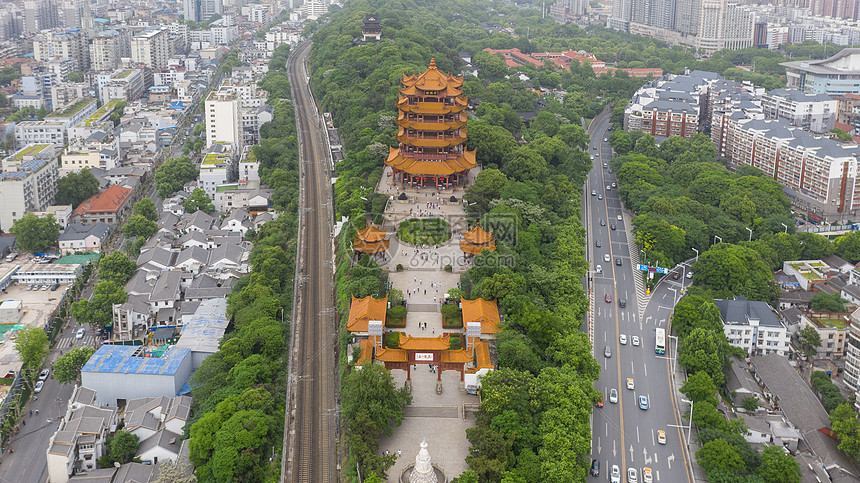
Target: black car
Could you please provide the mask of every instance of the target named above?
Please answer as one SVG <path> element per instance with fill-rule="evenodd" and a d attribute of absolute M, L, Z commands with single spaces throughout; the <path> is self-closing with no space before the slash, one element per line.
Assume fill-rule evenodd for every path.
<path fill-rule="evenodd" d="M 618 266 L 622 265 L 622 263 L 621 258 L 616 258 L 615 260 L 615 264 Z"/>
<path fill-rule="evenodd" d="M 615 224 L 611 224 L 610 227 L 611 230 L 616 230 L 616 226 Z"/>
<path fill-rule="evenodd" d="M 591 466 L 590 473 L 592 477 L 598 477 L 599 475 L 599 462 L 597 459 L 593 459 Z"/>
<path fill-rule="evenodd" d="M 625 308 L 626 306 L 626 300 L 622 298 L 620 298 L 618 299 L 619 307 L 621 308 Z"/>
<path fill-rule="evenodd" d="M 604 220 L 600 220 L 600 226 L 606 226 L 606 222 Z"/>
<path fill-rule="evenodd" d="M 672 275 L 672 279 L 674 280 L 678 280 L 680 278 L 680 274 L 678 272 L 674 272 Z"/>
<path fill-rule="evenodd" d="M 596 240 L 595 245 L 597 247 L 601 247 L 601 243 L 600 240 Z"/>

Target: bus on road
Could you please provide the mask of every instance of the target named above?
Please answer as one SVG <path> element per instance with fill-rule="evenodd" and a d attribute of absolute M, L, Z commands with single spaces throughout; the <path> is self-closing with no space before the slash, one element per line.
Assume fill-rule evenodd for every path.
<path fill-rule="evenodd" d="M 661 355 L 665 355 L 666 345 L 666 330 L 662 328 L 656 328 L 656 336 L 655 353 Z"/>

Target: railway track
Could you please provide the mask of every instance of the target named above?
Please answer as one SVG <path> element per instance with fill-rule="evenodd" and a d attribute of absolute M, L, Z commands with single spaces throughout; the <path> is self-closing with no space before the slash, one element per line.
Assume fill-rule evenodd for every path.
<path fill-rule="evenodd" d="M 309 89 L 305 63 L 311 44 L 307 41 L 292 52 L 286 64 L 295 108 L 301 160 L 301 186 L 295 308 L 291 333 L 291 348 L 284 450 L 281 481 L 292 483 L 326 483 L 338 480 L 337 461 L 337 417 L 335 392 L 338 385 L 336 357 L 337 334 L 333 301 L 333 248 L 329 157 L 324 125 Z"/>

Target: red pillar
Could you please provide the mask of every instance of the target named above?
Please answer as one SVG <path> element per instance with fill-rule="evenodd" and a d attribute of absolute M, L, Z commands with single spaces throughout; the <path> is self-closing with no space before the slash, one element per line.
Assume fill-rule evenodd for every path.
<path fill-rule="evenodd" d="M 460 368 L 461 382 L 464 382 L 464 371 L 463 367 Z"/>
<path fill-rule="evenodd" d="M 412 364 L 407 363 L 407 380 L 411 380 L 411 370 Z"/>

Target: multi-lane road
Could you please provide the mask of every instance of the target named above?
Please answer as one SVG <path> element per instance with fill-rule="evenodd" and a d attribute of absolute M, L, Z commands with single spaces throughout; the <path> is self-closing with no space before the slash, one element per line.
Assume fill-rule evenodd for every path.
<path fill-rule="evenodd" d="M 665 357 L 655 354 L 656 328 L 666 328 L 683 276 L 677 280 L 667 277 L 649 298 L 644 297 L 642 274 L 635 266 L 639 261 L 639 254 L 630 231 L 630 212 L 625 212 L 617 191 L 612 185 L 617 181 L 609 166 L 613 153 L 608 143 L 604 141 L 609 135 L 609 118 L 605 114 L 596 118 L 590 128 L 591 140 L 589 152 L 593 157 L 593 168 L 589 174 L 584 191 L 584 220 L 587 230 L 587 251 L 590 262 L 590 287 L 592 291 L 594 354 L 603 369 L 595 387 L 604 394 L 604 408 L 595 408 L 592 420 L 592 457 L 600 462 L 600 479 L 609 480 L 611 467 L 616 464 L 621 471 L 621 481 L 627 481 L 628 468 L 635 468 L 641 483 L 644 466 L 650 468 L 655 482 L 674 482 L 692 481 L 685 446 L 686 431 L 678 427 L 687 423 L 678 417 L 680 407 L 676 408 L 671 375 L 672 362 L 667 356 L 673 355 L 674 344 L 667 339 L 668 350 Z M 639 396 L 647 396 L 648 409 L 639 409 Z M 658 443 L 659 430 L 666 432 L 666 444 Z M 609 402 L 612 389 L 617 393 L 617 403 Z M 632 389 L 628 388 L 627 378 L 632 378 Z M 633 336 L 638 337 L 639 346 L 633 344 Z M 624 299 L 625 307 L 620 307 L 619 299 Z M 627 343 L 621 343 L 622 334 Z"/>
<path fill-rule="evenodd" d="M 301 184 L 296 293 L 291 341 L 290 367 L 284 454 L 282 466 L 282 481 L 324 483 L 337 481 L 337 411 L 335 393 L 338 386 L 336 358 L 337 343 L 333 299 L 333 260 L 330 170 L 322 121 L 308 87 L 308 75 L 305 63 L 311 44 L 306 42 L 293 51 L 288 60 L 287 67 L 295 107 L 301 160 Z"/>

